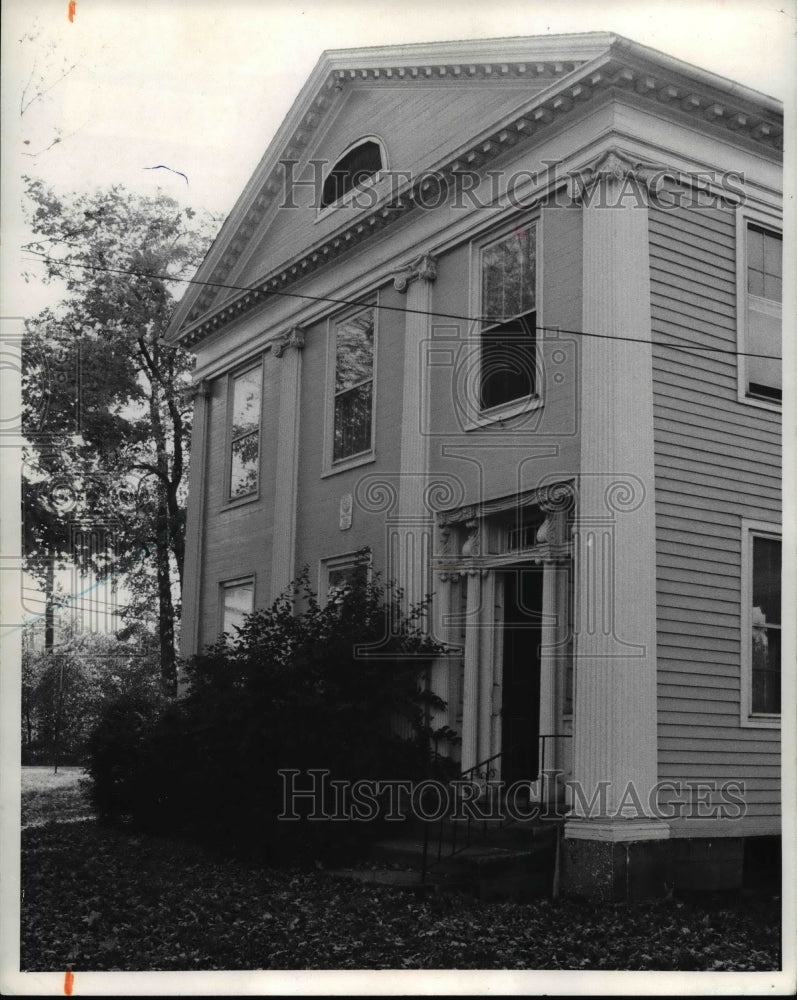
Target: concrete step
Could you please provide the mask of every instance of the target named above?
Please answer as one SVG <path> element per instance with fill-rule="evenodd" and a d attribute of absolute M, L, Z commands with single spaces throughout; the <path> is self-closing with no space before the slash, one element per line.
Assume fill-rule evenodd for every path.
<path fill-rule="evenodd" d="M 484 898 L 506 898 L 527 899 L 551 895 L 556 859 L 556 839 L 555 835 L 540 836 L 521 845 L 480 843 L 463 848 L 461 844 L 452 852 L 456 845 L 450 841 L 443 842 L 439 857 L 436 843 L 427 845 L 427 882 L 464 889 Z M 397 868 L 417 872 L 419 880 L 423 866 L 424 842 L 422 838 L 405 836 L 392 840 L 383 840 L 373 845 L 369 857 L 371 864 L 378 868 Z"/>

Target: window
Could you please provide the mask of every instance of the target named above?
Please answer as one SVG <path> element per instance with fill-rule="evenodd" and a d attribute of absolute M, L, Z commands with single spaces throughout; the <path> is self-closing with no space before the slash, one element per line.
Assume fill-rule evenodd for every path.
<path fill-rule="evenodd" d="M 368 308 L 337 323 L 335 327 L 335 354 L 333 462 L 338 462 L 370 451 L 372 447 L 372 425 L 374 358 L 374 308 Z"/>
<path fill-rule="evenodd" d="M 487 410 L 533 396 L 537 391 L 536 362 L 536 227 L 526 226 L 481 249 L 481 304 L 482 328 L 480 342 L 480 410 Z"/>
<path fill-rule="evenodd" d="M 322 209 L 330 206 L 369 178 L 378 173 L 384 168 L 381 145 L 376 141 L 370 139 L 359 142 L 340 157 L 324 181 L 321 204 Z"/>
<path fill-rule="evenodd" d="M 781 543 L 779 535 L 770 525 L 748 522 L 743 525 L 742 594 L 743 627 L 742 631 L 743 697 L 743 718 L 754 724 L 758 720 L 766 720 L 780 715 L 781 667 Z"/>
<path fill-rule="evenodd" d="M 254 604 L 254 583 L 252 579 L 228 582 L 221 585 L 221 631 L 228 634 L 234 638 L 237 630 L 243 623 L 245 617 L 253 612 Z"/>
<path fill-rule="evenodd" d="M 744 231 L 743 303 L 741 313 L 745 334 L 742 349 L 745 353 L 741 359 L 740 370 L 743 374 L 744 397 L 778 403 L 782 397 L 781 346 L 782 307 L 782 235 L 746 220 Z"/>
<path fill-rule="evenodd" d="M 367 548 L 356 552 L 352 552 L 327 559 L 322 562 L 321 567 L 319 592 L 327 602 L 338 601 L 357 583 L 370 578 L 370 552 Z"/>
<path fill-rule="evenodd" d="M 259 365 L 232 378 L 230 415 L 231 431 L 231 447 L 229 489 L 229 499 L 234 500 L 254 493 L 258 490 L 262 378 L 262 369 Z"/>

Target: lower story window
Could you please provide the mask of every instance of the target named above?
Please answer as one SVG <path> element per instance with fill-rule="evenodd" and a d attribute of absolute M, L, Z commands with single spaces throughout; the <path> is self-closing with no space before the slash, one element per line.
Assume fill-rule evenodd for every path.
<path fill-rule="evenodd" d="M 254 583 L 252 579 L 226 582 L 221 585 L 221 631 L 235 638 L 247 615 L 251 614 L 254 608 Z"/>
<path fill-rule="evenodd" d="M 743 611 L 746 617 L 744 661 L 749 681 L 748 685 L 749 695 L 748 710 L 752 716 L 778 716 L 781 710 L 781 541 L 778 534 L 765 528 L 747 524 L 745 532 L 745 557 L 743 561 L 745 592 Z"/>
<path fill-rule="evenodd" d="M 320 590 L 321 597 L 328 602 L 339 602 L 355 585 L 368 580 L 370 567 L 370 553 L 366 548 L 357 552 L 353 552 L 323 560 L 321 569 Z"/>

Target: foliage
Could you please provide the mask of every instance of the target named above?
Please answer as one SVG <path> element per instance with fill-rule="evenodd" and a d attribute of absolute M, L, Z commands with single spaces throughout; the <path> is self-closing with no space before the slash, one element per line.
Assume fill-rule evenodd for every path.
<path fill-rule="evenodd" d="M 25 764 L 83 763 L 86 758 L 88 736 L 98 721 L 104 703 L 123 694 L 157 699 L 159 688 L 159 668 L 154 650 L 122 642 L 111 636 L 85 634 L 79 635 L 67 632 L 53 651 L 36 650 L 32 645 L 32 636 L 28 635 L 23 645 L 22 668 L 22 759 Z"/>
<path fill-rule="evenodd" d="M 308 586 L 306 574 L 270 608 L 249 615 L 236 638 L 222 639 L 187 664 L 188 691 L 143 732 L 133 711 L 107 716 L 94 744 L 90 768 L 95 784 L 95 801 L 104 816 L 129 812 L 138 825 L 155 830 L 183 830 L 208 842 L 269 858 L 286 852 L 311 856 L 343 850 L 375 832 L 377 823 L 278 822 L 284 794 L 279 769 L 298 769 L 297 786 L 306 787 L 309 769 L 328 769 L 332 780 L 414 779 L 429 774 L 430 748 L 424 726 L 427 710 L 444 704 L 423 688 L 419 679 L 441 648 L 419 628 L 424 606 L 403 614 L 400 593 L 364 576 L 323 607 Z M 106 738 L 118 741 L 121 733 L 129 733 L 128 742 L 107 747 Z"/>
<path fill-rule="evenodd" d="M 424 969 L 765 971 L 779 968 L 780 908 L 778 900 L 739 899 L 600 904 L 579 901 L 487 902 L 466 896 L 416 895 L 405 890 L 340 882 L 324 871 L 269 870 L 211 857 L 192 844 L 82 822 L 23 832 L 21 968 L 40 971 L 84 970 Z"/>
<path fill-rule="evenodd" d="M 131 621 L 157 607 L 164 689 L 173 694 L 176 682 L 174 581 L 182 581 L 187 457 L 192 405 L 187 393 L 192 358 L 182 349 L 161 342 L 174 304 L 175 281 L 195 270 L 208 244 L 215 222 L 161 194 L 149 198 L 117 188 L 62 196 L 36 178 L 25 181 L 30 225 L 36 238 L 26 249 L 43 267 L 45 282 L 58 282 L 65 292 L 58 307 L 46 309 L 27 322 L 23 352 L 24 425 L 29 446 L 25 458 L 25 549 L 27 569 L 50 588 L 53 567 L 73 564 L 102 576 L 122 574 L 135 597 L 127 611 Z"/>

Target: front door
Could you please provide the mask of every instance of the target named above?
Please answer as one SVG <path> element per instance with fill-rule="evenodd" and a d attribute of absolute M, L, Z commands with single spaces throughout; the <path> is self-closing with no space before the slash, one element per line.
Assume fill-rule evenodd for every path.
<path fill-rule="evenodd" d="M 535 781 L 538 775 L 540 696 L 540 657 L 543 569 L 541 565 L 515 568 L 504 572 L 504 604 L 502 694 L 502 755 L 501 778 L 508 785 L 516 781 Z"/>

